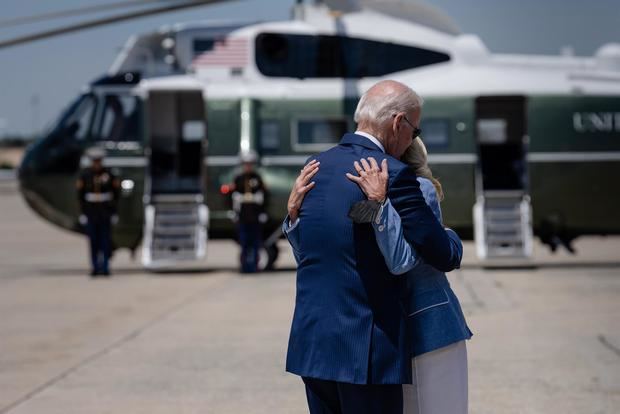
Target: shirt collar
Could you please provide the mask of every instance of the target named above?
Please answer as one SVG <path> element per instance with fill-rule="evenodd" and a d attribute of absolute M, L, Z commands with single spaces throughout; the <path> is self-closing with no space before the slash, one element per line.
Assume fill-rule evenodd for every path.
<path fill-rule="evenodd" d="M 364 136 L 376 145 L 381 149 L 381 151 L 385 153 L 385 150 L 382 144 L 377 138 L 370 134 L 369 133 L 357 130 L 355 133 L 357 135 Z"/>

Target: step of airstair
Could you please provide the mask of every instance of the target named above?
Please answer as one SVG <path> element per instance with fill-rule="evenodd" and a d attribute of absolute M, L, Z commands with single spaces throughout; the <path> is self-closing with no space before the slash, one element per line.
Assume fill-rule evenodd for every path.
<path fill-rule="evenodd" d="M 208 210 L 202 199 L 194 194 L 183 195 L 177 194 L 173 195 L 154 196 L 145 207 L 145 218 L 142 261 L 146 268 L 172 268 L 177 267 L 183 262 L 191 262 L 205 259 L 206 253 Z"/>
<path fill-rule="evenodd" d="M 479 196 L 474 207 L 474 222 L 476 249 L 479 259 L 514 258 L 529 258 L 532 254 L 532 241 L 531 208 L 529 196 L 521 192 L 487 192 Z"/>

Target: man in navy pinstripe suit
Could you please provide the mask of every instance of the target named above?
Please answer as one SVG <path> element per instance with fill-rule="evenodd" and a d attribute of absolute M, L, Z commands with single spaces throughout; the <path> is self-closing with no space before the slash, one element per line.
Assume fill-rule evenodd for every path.
<path fill-rule="evenodd" d="M 406 85 L 393 81 L 382 81 L 372 87 L 362 96 L 355 114 L 358 130 L 353 134 L 346 134 L 337 146 L 312 158 L 320 162 L 320 169 L 314 178 L 317 187 L 306 194 L 302 207 L 289 202 L 289 215 L 284 224 L 285 233 L 295 228 L 298 261 L 296 301 L 289 342 L 286 370 L 304 378 L 310 413 L 401 414 L 402 410 L 402 383 L 411 383 L 411 355 L 400 298 L 405 291 L 404 280 L 390 273 L 379 250 L 371 224 L 354 224 L 348 216 L 351 206 L 366 197 L 358 187 L 346 177 L 345 173 L 354 173 L 353 163 L 364 158 L 387 159 L 389 169 L 388 198 L 401 217 L 405 237 L 418 251 L 426 262 L 443 271 L 453 270 L 460 263 L 457 245 L 448 235 L 425 202 L 414 172 L 398 159 L 419 133 L 422 99 Z"/>

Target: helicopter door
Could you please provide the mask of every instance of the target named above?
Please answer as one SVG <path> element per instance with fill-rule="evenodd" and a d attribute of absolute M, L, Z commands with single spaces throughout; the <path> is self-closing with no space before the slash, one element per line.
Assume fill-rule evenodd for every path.
<path fill-rule="evenodd" d="M 478 155 L 478 163 L 476 171 L 476 203 L 474 207 L 475 238 L 478 257 L 485 259 L 506 257 L 511 258 L 526 258 L 531 256 L 532 242 L 531 213 L 527 173 L 526 98 L 521 96 L 494 96 L 476 98 L 476 140 Z"/>
<path fill-rule="evenodd" d="M 143 262 L 146 267 L 155 268 L 173 268 L 185 263 L 202 259 L 206 256 L 208 213 L 202 190 L 202 150 L 206 142 L 205 106 L 201 90 L 167 91 L 149 91 L 147 105 L 149 160 L 149 175 L 145 198 L 145 218 L 143 248 Z"/>
<path fill-rule="evenodd" d="M 206 137 L 206 132 L 204 104 L 201 91 L 181 92 L 161 91 L 153 91 L 149 93 L 148 106 L 151 188 L 151 194 L 201 194 L 201 169 L 202 147 Z"/>

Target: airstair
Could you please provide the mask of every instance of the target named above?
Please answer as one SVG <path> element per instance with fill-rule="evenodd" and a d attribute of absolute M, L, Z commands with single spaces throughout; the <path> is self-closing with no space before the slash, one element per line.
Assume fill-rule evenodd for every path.
<path fill-rule="evenodd" d="M 201 88 L 176 90 L 154 88 L 148 91 L 148 98 L 146 102 L 147 114 L 157 114 L 153 116 L 147 116 L 148 122 L 148 164 L 144 192 L 144 219 L 142 249 L 142 260 L 145 267 L 152 270 L 165 270 L 194 268 L 203 266 L 206 254 L 209 213 L 204 197 L 203 156 L 206 145 L 206 127 L 204 102 Z"/>
<path fill-rule="evenodd" d="M 492 191 L 479 196 L 474 207 L 474 219 L 475 241 L 477 254 L 480 259 L 500 259 L 504 258 L 517 259 L 526 259 L 531 257 L 533 237 L 531 221 L 531 206 L 529 196 L 519 191 Z"/>
<path fill-rule="evenodd" d="M 475 133 L 477 145 L 478 158 L 475 172 L 476 202 L 473 209 L 475 244 L 478 258 L 487 264 L 494 265 L 520 266 L 529 263 L 533 252 L 532 212 L 529 192 L 527 156 L 529 141 L 527 134 L 526 99 L 522 96 L 484 96 L 476 98 L 476 126 Z"/>
<path fill-rule="evenodd" d="M 145 221 L 142 260 L 145 267 L 155 269 L 159 268 L 178 267 L 181 262 L 189 263 L 206 258 L 208 210 L 199 194 L 176 194 L 172 195 L 156 195 L 145 208 Z"/>

